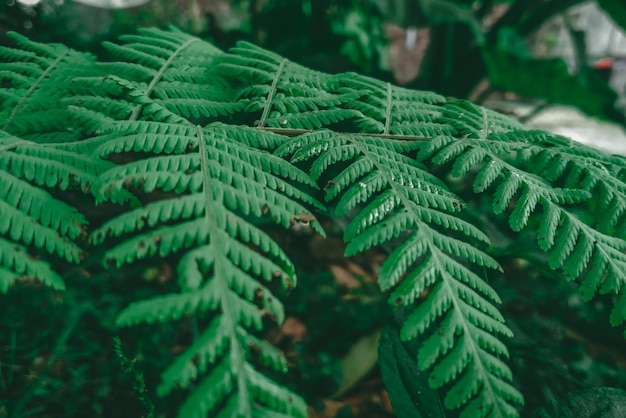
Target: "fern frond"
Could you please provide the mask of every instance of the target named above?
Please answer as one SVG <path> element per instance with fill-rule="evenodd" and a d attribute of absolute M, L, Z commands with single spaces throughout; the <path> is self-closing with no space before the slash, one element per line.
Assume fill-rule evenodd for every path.
<path fill-rule="evenodd" d="M 407 90 L 376 80 L 348 73 L 332 76 L 307 69 L 260 48 L 241 42 L 227 54 L 220 56 L 218 61 L 223 73 L 247 81 L 243 86 L 236 81 L 231 82 L 239 90 L 238 101 L 248 104 L 246 109 L 248 113 L 258 114 L 257 127 L 278 129 L 283 128 L 305 131 L 328 128 L 346 132 L 359 132 L 389 136 L 408 136 L 426 138 L 433 136 L 451 134 L 453 130 L 448 124 L 441 122 L 441 105 L 446 101 L 443 97 L 433 93 Z"/>
<path fill-rule="evenodd" d="M 205 122 L 209 118 L 227 116 L 244 109 L 246 105 L 229 100 L 232 95 L 224 85 L 214 75 L 210 65 L 215 55 L 222 54 L 217 48 L 195 37 L 176 31 L 166 31 L 154 29 L 139 29 L 139 35 L 121 36 L 122 45 L 104 42 L 104 46 L 119 62 L 99 64 L 99 70 L 108 75 L 98 78 L 86 77 L 75 81 L 79 93 L 71 100 L 72 104 L 97 112 L 115 120 L 153 120 L 163 122 L 179 123 L 186 119 L 195 122 Z"/>
<path fill-rule="evenodd" d="M 275 113 L 270 113 L 268 117 L 264 120 L 264 125 L 269 127 L 284 128 L 290 128 L 310 130 L 319 129 L 323 127 L 331 126 L 343 121 L 359 117 L 360 113 L 347 109 L 326 109 L 307 112 L 300 112 L 296 114 L 286 115 Z"/>
<path fill-rule="evenodd" d="M 474 193 L 491 193 L 493 213 L 508 213 L 509 227 L 516 233 L 531 225 L 552 269 L 560 269 L 567 280 L 578 280 L 585 300 L 604 293 L 615 297 L 610 323 L 620 326 L 626 319 L 626 158 L 605 154 L 556 135 L 526 130 L 512 119 L 462 100 L 448 99 L 434 93 L 408 90 L 354 74 L 329 75 L 302 67 L 278 55 L 242 41 L 226 55 L 208 43 L 175 30 L 141 29 L 138 34 L 121 37 L 119 44 L 105 43 L 111 62 L 95 63 L 92 57 L 55 44 L 43 45 L 11 33 L 15 48 L 0 47 L 0 275 L 0 293 L 5 293 L 18 281 L 31 279 L 61 290 L 66 263 L 80 262 L 87 220 L 61 197 L 92 193 L 97 202 L 128 203 L 90 235 L 91 244 L 101 247 L 109 269 L 161 258 L 174 265 L 179 291 L 133 302 L 116 318 L 119 326 L 167 322 L 192 316 L 204 319 L 196 339 L 164 370 L 157 394 L 168 397 L 176 388 L 190 391 L 178 414 L 182 417 L 305 417 L 307 408 L 302 400 L 270 379 L 270 373 L 286 371 L 286 360 L 279 350 L 259 337 L 268 319 L 281 323 L 286 315 L 278 294 L 296 284 L 295 268 L 285 252 L 261 226 L 271 223 L 287 229 L 301 222 L 324 234 L 314 215 L 327 212 L 316 198 L 321 184 L 333 214 L 350 220 L 344 232 L 347 256 L 381 245 L 390 251 L 377 281 L 402 320 L 401 339 L 418 340 L 417 365 L 428 374 L 430 386 L 444 395 L 444 405 L 460 417 L 515 417 L 523 400 L 513 383 L 504 339 L 512 335 L 497 307 L 500 298 L 484 277 L 501 266 L 488 253 L 489 237 L 470 221 L 450 177 L 474 178 Z M 444 176 L 424 163 L 449 166 Z"/>
<path fill-rule="evenodd" d="M 345 74 L 335 77 L 339 85 L 339 91 L 357 94 L 361 99 L 348 103 L 348 107 L 358 110 L 363 114 L 363 118 L 358 121 L 358 126 L 368 133 L 415 136 L 427 137 L 446 134 L 450 132 L 450 127 L 439 121 L 441 114 L 440 105 L 446 101 L 443 96 L 430 92 L 404 89 L 381 81 L 352 74 Z"/>
<path fill-rule="evenodd" d="M 311 130 L 347 123 L 351 120 L 362 116 L 358 110 L 349 108 L 349 103 L 358 98 L 361 92 L 337 92 L 337 83 L 334 77 L 308 69 L 248 43 L 240 42 L 237 47 L 230 50 L 231 53 L 220 56 L 218 60 L 222 73 L 241 76 L 247 83 L 239 88 L 239 101 L 247 104 L 247 113 L 258 113 L 257 127 L 284 128 Z"/>
<path fill-rule="evenodd" d="M 254 129 L 242 129 L 217 122 L 211 123 L 211 129 L 216 135 L 227 136 L 237 142 L 246 146 L 270 152 L 275 150 L 289 140 L 287 137 L 267 131 L 262 131 Z"/>
<path fill-rule="evenodd" d="M 622 228 L 626 199 L 624 183 L 609 173 L 621 171 L 610 158 L 600 152 L 558 136 L 519 129 L 514 122 L 494 118 L 489 112 L 466 102 L 453 102 L 448 118 L 467 121 L 461 133 L 463 138 L 443 137 L 433 140 L 422 149 L 422 157 L 430 157 L 436 164 L 453 163 L 452 175 L 463 176 L 478 167 L 473 189 L 478 193 L 493 190 L 493 211 L 499 213 L 510 210 L 509 222 L 512 229 L 518 232 L 528 225 L 531 215 L 539 218 L 538 246 L 549 253 L 549 266 L 554 269 L 561 269 L 568 280 L 578 279 L 583 297 L 589 300 L 598 293 L 615 293 L 619 301 L 624 300 L 626 245 L 623 235 L 610 236 Z M 621 302 L 617 302 L 611 314 L 611 323 L 616 326 L 626 321 L 626 313 Z M 601 219 L 597 229 L 585 221 L 585 217 Z M 572 188 L 559 188 L 554 186 L 555 181 Z M 592 193 L 600 198 L 590 200 Z"/>
<path fill-rule="evenodd" d="M 8 35 L 15 43 L 18 48 L 0 47 L 0 57 L 8 61 L 0 63 L 0 80 L 3 85 L 0 95 L 0 129 L 26 139 L 36 142 L 58 142 L 73 141 L 80 138 L 79 134 L 72 129 L 67 108 L 60 102 L 71 93 L 71 82 L 73 78 L 94 73 L 93 57 L 70 49 L 60 44 L 39 44 L 13 32 L 9 32 Z"/>
<path fill-rule="evenodd" d="M 57 44 L 40 44 L 14 33 L 9 33 L 16 48 L 0 47 L 0 56 L 9 61 L 0 63 L 0 78 L 4 87 L 0 90 L 0 166 L 0 238 L 4 244 L 0 247 L 1 290 L 5 293 L 16 280 L 34 279 L 55 289 L 64 289 L 61 275 L 65 262 L 78 263 L 82 257 L 82 249 L 78 246 L 86 234 L 86 220 L 77 210 L 55 196 L 61 191 L 76 193 L 88 192 L 98 175 L 110 167 L 109 163 L 94 160 L 83 154 L 59 146 L 73 143 L 81 138 L 80 130 L 74 129 L 72 113 L 64 103 L 65 98 L 73 94 L 73 78 L 96 74 L 93 57 Z"/>
<path fill-rule="evenodd" d="M 101 176 L 100 197 L 114 202 L 119 191 L 148 193 L 159 192 L 162 197 L 108 221 L 92 235 L 93 243 L 100 244 L 118 237 L 124 241 L 108 250 L 105 257 L 108 264 L 120 266 L 150 257 L 167 257 L 182 253 L 176 272 L 182 292 L 133 303 L 119 315 L 117 322 L 119 326 L 130 326 L 145 322 L 170 321 L 189 315 L 204 315 L 211 320 L 197 340 L 164 372 L 158 391 L 161 396 L 167 395 L 176 387 L 186 388 L 197 382 L 194 390 L 179 411 L 180 416 L 258 416 L 259 411 L 286 416 L 306 417 L 306 406 L 299 398 L 260 373 L 253 364 L 259 364 L 277 371 L 285 371 L 285 361 L 275 348 L 256 339 L 252 334 L 263 329 L 263 312 L 281 322 L 284 317 L 282 304 L 266 284 L 279 278 L 285 288 L 292 286 L 296 280 L 293 265 L 280 247 L 267 234 L 252 223 L 254 219 L 265 217 L 288 228 L 303 213 L 309 213 L 303 205 L 322 207 L 306 190 L 313 190 L 315 185 L 307 175 L 278 157 L 250 148 L 248 144 L 265 144 L 270 150 L 277 142 L 275 134 L 242 127 L 232 127 L 220 124 L 203 128 L 182 124 L 136 121 L 109 126 L 105 135 L 112 135 L 94 154 L 104 156 L 132 151 L 143 153 L 145 158 L 111 169 Z M 240 144 L 237 138 L 246 136 L 247 140 Z M 321 232 L 318 222 L 311 225 Z"/>
<path fill-rule="evenodd" d="M 100 160 L 95 160 L 82 154 L 61 149 L 55 144 L 35 144 L 31 142 L 20 140 L 12 136 L 3 137 L 0 131 L 0 151 L 5 151 L 0 154 L 0 168 L 35 185 L 42 186 L 52 189 L 56 188 L 63 190 L 78 188 L 85 192 L 89 192 L 96 181 L 97 176 L 109 169 L 112 165 Z"/>
<path fill-rule="evenodd" d="M 57 290 L 65 290 L 65 285 L 60 275 L 52 270 L 49 264 L 41 260 L 35 259 L 26 246 L 16 244 L 12 238 L 9 242 L 0 236 L 0 294 L 6 294 L 13 284 L 18 281 L 27 278 L 32 278 L 42 283 L 47 286 Z"/>
<path fill-rule="evenodd" d="M 470 269 L 471 264 L 500 270 L 498 263 L 475 245 L 480 241 L 489 242 L 488 238 L 478 229 L 459 216 L 463 202 L 409 156 L 421 145 L 417 142 L 393 141 L 386 138 L 343 135 L 322 131 L 297 137 L 277 150 L 278 155 L 292 155 L 292 161 L 314 159 L 311 168 L 312 178 L 321 179 L 332 166 L 335 173 L 324 188 L 328 201 L 341 196 L 335 206 L 339 215 L 359 210 L 351 219 L 343 238 L 348 242 L 346 255 L 355 254 L 376 245 L 390 245 L 394 247 L 381 269 L 378 283 L 382 290 L 391 291 L 390 303 L 398 308 L 407 308 L 411 312 L 404 321 L 401 333 L 403 340 L 419 338 L 423 341 L 418 354 L 418 366 L 430 372 L 429 384 L 434 388 L 446 388 L 445 406 L 451 409 L 459 409 L 464 417 L 491 416 L 517 416 L 516 407 L 523 402 L 521 395 L 512 385 L 510 371 L 502 359 L 508 358 L 508 351 L 500 338 L 512 335 L 494 304 L 501 300 L 490 286 Z"/>
<path fill-rule="evenodd" d="M 18 279 L 33 278 L 56 289 L 63 289 L 63 282 L 58 272 L 53 271 L 46 262 L 58 264 L 59 258 L 75 264 L 81 259 L 82 251 L 77 244 L 85 234 L 86 222 L 83 216 L 74 208 L 56 198 L 48 190 L 64 190 L 74 186 L 88 190 L 95 179 L 94 173 L 101 164 L 97 164 L 82 171 L 80 166 L 89 164 L 82 156 L 63 151 L 55 150 L 52 145 L 35 144 L 0 131 L 0 215 L 0 267 L 3 278 L 0 288 L 5 293 L 12 283 Z"/>
<path fill-rule="evenodd" d="M 596 227 L 601 232 L 614 236 L 623 236 L 626 231 L 626 219 L 624 215 L 626 210 L 626 183 L 618 175 L 623 169 L 623 165 L 617 160 L 597 150 L 586 147 L 555 135 L 547 135 L 542 132 L 534 131 L 524 135 L 527 142 L 522 159 L 527 163 L 528 170 L 534 173 L 539 173 L 549 181 L 562 183 L 565 187 L 587 190 L 596 198 L 589 202 L 592 211 L 602 214 Z"/>
<path fill-rule="evenodd" d="M 516 130 L 524 129 L 523 125 L 513 119 L 489 109 L 479 107 L 466 100 L 450 99 L 445 106 L 445 113 L 441 121 L 450 125 L 455 128 L 457 137 L 469 137 L 486 138 L 489 133 L 497 134 L 510 132 Z"/>

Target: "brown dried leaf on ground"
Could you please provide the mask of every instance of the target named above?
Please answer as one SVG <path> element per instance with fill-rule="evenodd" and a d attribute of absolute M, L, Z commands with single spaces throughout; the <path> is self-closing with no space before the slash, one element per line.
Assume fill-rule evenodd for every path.
<path fill-rule="evenodd" d="M 394 418 L 395 416 L 389 397 L 379 376 L 377 376 L 361 383 L 351 391 L 350 395 L 341 399 L 337 400 L 326 399 L 322 400 L 322 406 L 317 408 L 309 407 L 309 418 L 335 418 L 340 411 L 344 413 L 344 408 L 350 410 L 352 418 Z"/>
<path fill-rule="evenodd" d="M 287 342 L 291 345 L 303 340 L 306 333 L 306 327 L 302 321 L 294 317 L 287 317 L 274 336 L 268 336 L 268 341 L 274 345 L 280 345 Z"/>
<path fill-rule="evenodd" d="M 418 29 L 414 28 L 406 29 L 391 23 L 385 23 L 382 28 L 389 43 L 389 61 L 391 69 L 397 83 L 403 85 L 415 80 L 419 75 L 423 59 L 428 46 L 430 42 L 430 29 L 426 28 Z"/>
<path fill-rule="evenodd" d="M 308 414 L 309 418 L 334 418 L 337 414 L 339 410 L 347 405 L 345 402 L 336 401 L 330 400 L 322 400 L 323 404 L 322 408 L 318 409 L 309 406 Z"/>
<path fill-rule="evenodd" d="M 362 283 L 355 277 L 353 271 L 349 270 L 345 267 L 341 266 L 337 264 L 330 264 L 329 268 L 334 278 L 336 283 L 341 286 L 351 289 L 362 287 Z M 353 263 L 349 263 L 355 266 L 357 266 Z"/>

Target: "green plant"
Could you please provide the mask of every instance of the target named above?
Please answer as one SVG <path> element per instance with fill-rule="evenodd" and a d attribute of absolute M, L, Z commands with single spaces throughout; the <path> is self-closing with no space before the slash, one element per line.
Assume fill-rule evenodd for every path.
<path fill-rule="evenodd" d="M 617 106 L 618 95 L 591 65 L 596 57 L 588 57 L 584 32 L 573 31 L 565 21 L 564 26 L 568 29 L 575 53 L 574 69 L 569 68 L 563 58 L 538 58 L 528 43 L 545 24 L 559 17 L 564 18 L 573 7 L 583 4 L 580 0 L 537 1 L 533 0 L 480 1 L 454 0 L 433 1 L 429 0 L 403 0 L 385 1 L 373 0 L 384 19 L 406 27 L 430 28 L 430 42 L 421 66 L 420 76 L 412 85 L 459 97 L 471 97 L 483 79 L 488 81 L 489 89 L 480 92 L 480 97 L 485 98 L 491 91 L 498 90 L 514 92 L 524 97 L 573 106 L 593 117 L 624 123 L 623 113 Z M 595 2 L 615 23 L 623 28 L 624 7 L 622 2 L 609 0 Z"/>
<path fill-rule="evenodd" d="M 183 2 L 151 1 L 130 10 L 114 10 L 124 3 L 96 2 L 102 7 L 92 8 L 81 5 L 43 0 L 33 6 L 11 1 L 0 7 L 0 21 L 8 29 L 22 31 L 38 41 L 57 41 L 76 48 L 99 49 L 100 40 L 109 39 L 138 27 L 176 25 L 197 36 L 208 38 L 223 48 L 230 48 L 237 40 L 246 39 L 303 64 L 322 71 L 335 72 L 350 70 L 388 80 L 404 71 L 412 75 L 396 78 L 411 87 L 435 91 L 441 94 L 482 101 L 495 91 L 513 92 L 527 98 L 537 99 L 547 104 L 558 103 L 573 106 L 592 116 L 624 124 L 623 113 L 617 104 L 618 94 L 592 65 L 598 57 L 588 57 L 584 33 L 564 24 L 573 42 L 575 63 L 569 67 L 562 58 L 537 58 L 527 44 L 536 38 L 537 31 L 552 20 L 567 15 L 572 8 L 582 4 L 584 0 L 508 0 L 486 1 L 452 0 L 302 0 L 298 1 L 204 0 Z M 596 4 L 623 29 L 626 8 L 620 0 L 597 0 Z M 410 47 L 414 39 L 404 33 L 406 28 L 421 28 L 418 48 Z M 82 24 L 86 14 L 100 16 L 88 25 Z M 388 22 L 400 26 L 389 31 Z M 276 20 L 284 21 L 284 25 L 275 25 Z"/>
<path fill-rule="evenodd" d="M 318 219 L 345 220 L 346 254 L 356 254 L 380 245 L 390 252 L 377 278 L 380 288 L 388 293 L 401 340 L 415 352 L 417 368 L 428 375 L 427 385 L 451 413 L 463 416 L 516 416 L 523 399 L 507 363 L 506 338 L 513 335 L 497 306 L 501 299 L 488 282 L 501 271 L 502 249 L 492 244 L 498 234 L 515 235 L 546 252 L 548 265 L 569 280 L 577 280 L 585 299 L 608 293 L 612 303 L 611 324 L 617 326 L 626 321 L 624 211 L 626 207 L 625 160 L 545 132 L 528 131 L 511 119 L 463 100 L 447 99 L 435 93 L 408 90 L 352 73 L 330 75 L 307 69 L 268 51 L 243 42 L 226 54 L 200 39 L 172 30 L 142 29 L 139 34 L 122 36 L 122 44 L 106 43 L 107 59 L 98 60 L 58 45 L 42 45 L 13 34 L 17 48 L 1 48 L 2 111 L 0 260 L 2 292 L 31 278 L 57 290 L 75 274 L 71 262 L 92 270 L 94 261 L 102 261 L 108 270 L 134 278 L 130 265 L 153 268 L 160 258 L 175 266 L 176 284 L 156 292 L 133 292 L 134 301 L 117 315 L 116 326 L 158 331 L 145 325 L 189 321 L 193 339 L 162 373 L 156 395 L 181 400 L 179 416 L 306 417 L 306 403 L 277 381 L 288 366 L 281 352 L 262 338 L 269 323 L 284 320 L 282 300 L 296 283 L 296 267 L 267 229 L 272 224 L 288 230 L 298 225 L 325 234 Z M 391 330 L 385 331 L 380 355 L 391 368 L 390 351 L 405 359 Z M 387 383 L 392 396 L 405 390 L 420 403 L 419 395 L 401 383 Z M 485 196 L 491 197 L 490 214 L 480 203 Z M 106 204 L 107 212 L 93 216 L 99 205 Z M 545 260 L 527 257 L 538 266 Z M 499 221 L 506 213 L 508 226 Z"/>

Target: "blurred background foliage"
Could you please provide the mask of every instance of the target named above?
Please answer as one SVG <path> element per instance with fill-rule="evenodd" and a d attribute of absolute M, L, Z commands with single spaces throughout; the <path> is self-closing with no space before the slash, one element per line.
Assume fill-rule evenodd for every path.
<path fill-rule="evenodd" d="M 615 70 L 624 59 L 619 48 L 590 42 L 593 34 L 577 19 L 576 8 L 589 3 L 606 15 L 619 35 L 626 25 L 626 7 L 622 0 L 511 0 L 507 1 L 427 0 L 0 0 L 0 43 L 6 44 L 5 32 L 12 29 L 42 42 L 59 42 L 98 54 L 105 54 L 99 43 L 134 31 L 137 27 L 174 25 L 226 49 L 245 39 L 277 52 L 301 64 L 328 72 L 355 71 L 399 84 L 483 102 L 494 97 L 531 101 L 540 107 L 552 103 L 570 104 L 593 116 L 624 124 L 624 113 L 619 104 L 624 88 L 615 82 Z M 165 293 L 176 286 L 169 259 L 158 265 L 147 263 L 119 271 L 103 270 L 96 262 L 67 270 L 67 292 L 52 292 L 33 283 L 19 283 L 9 295 L 11 304 L 0 299 L 0 417 L 146 417 L 147 409 L 133 385 L 134 378 L 113 350 L 113 336 L 120 334 L 123 352 L 142 374 L 158 417 L 174 415 L 176 398 L 166 402 L 154 395 L 160 373 L 171 358 L 191 343 L 199 325 L 193 317 L 156 329 L 148 327 L 119 332 L 114 326 L 114 316 L 134 298 Z M 325 227 L 330 237 L 274 235 L 297 265 L 301 284 L 285 299 L 290 316 L 281 327 L 276 327 L 267 338 L 286 352 L 291 369 L 287 382 L 310 401 L 312 418 L 349 417 L 394 417 L 374 356 L 382 325 L 391 315 L 374 282 L 385 254 L 381 251 L 350 259 L 344 258 L 341 229 L 329 222 Z M 618 329 L 610 329 L 606 320 L 611 305 L 605 297 L 585 304 L 575 286 L 551 270 L 538 268 L 544 255 L 528 247 L 529 237 L 498 236 L 493 246 L 508 275 L 490 277 L 490 282 L 506 302 L 501 308 L 516 336 L 510 341 L 513 372 L 527 401 L 521 416 L 529 416 L 551 400 L 572 391 L 601 386 L 626 387 L 626 345 Z M 485 218 L 487 202 L 467 212 L 482 230 L 506 230 L 506 218 Z M 563 36 L 569 40 L 569 54 L 551 52 Z M 472 185 L 460 182 L 454 192 L 464 197 Z"/>
<path fill-rule="evenodd" d="M 446 95 L 482 102 L 496 92 L 511 92 L 521 97 L 574 106 L 591 116 L 624 124 L 624 112 L 618 101 L 626 82 L 610 83 L 613 67 L 625 67 L 626 45 L 616 51 L 609 39 L 603 49 L 588 45 L 589 31 L 614 31 L 623 40 L 623 30 L 626 26 L 626 4 L 621 0 L 598 0 L 594 2 L 579 0 L 73 0 L 0 0 L 0 26 L 5 30 L 15 30 L 41 41 L 61 42 L 78 49 L 87 49 L 98 53 L 101 40 L 111 40 L 138 27 L 172 25 L 209 40 L 225 50 L 239 40 L 249 40 L 305 65 L 328 72 L 355 71 L 411 87 L 433 90 Z M 576 7 L 592 3 L 608 17 L 604 28 L 590 28 L 576 21 Z M 554 42 L 563 32 L 568 39 L 569 56 L 554 56 Z M 556 48 L 556 55 L 562 54 L 562 48 Z"/>

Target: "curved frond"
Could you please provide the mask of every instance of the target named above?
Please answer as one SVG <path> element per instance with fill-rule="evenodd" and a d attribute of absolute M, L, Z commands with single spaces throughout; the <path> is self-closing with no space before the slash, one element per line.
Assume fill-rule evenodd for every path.
<path fill-rule="evenodd" d="M 99 165 L 87 168 L 83 165 L 89 164 L 80 155 L 54 149 L 52 145 L 32 143 L 0 131 L 0 267 L 2 279 L 0 291 L 6 292 L 12 283 L 19 279 L 35 279 L 56 289 L 63 289 L 64 285 L 59 272 L 53 271 L 49 264 L 60 265 L 58 259 L 75 264 L 81 259 L 82 251 L 77 244 L 85 234 L 86 220 L 77 210 L 52 195 L 50 191 L 78 187 L 88 191 L 95 178 L 94 171 Z"/>
<path fill-rule="evenodd" d="M 447 119 L 452 120 L 469 121 L 455 137 L 443 137 L 433 140 L 422 149 L 422 158 L 430 157 L 434 163 L 453 163 L 452 175 L 464 176 L 478 167 L 473 189 L 478 193 L 490 190 L 493 194 L 493 209 L 495 213 L 510 211 L 509 224 L 514 231 L 520 231 L 528 225 L 532 216 L 537 216 L 539 224 L 537 236 L 539 247 L 549 253 L 550 268 L 561 269 L 568 280 L 579 279 L 582 295 L 589 300 L 598 293 L 615 293 L 619 301 L 624 300 L 626 243 L 623 237 L 626 200 L 624 183 L 613 174 L 622 171 L 616 161 L 601 152 L 558 136 L 545 133 L 521 129 L 513 123 L 466 102 L 453 102 L 447 110 Z M 626 321 L 626 311 L 618 301 L 609 319 L 614 326 Z M 585 219 L 600 219 L 597 229 Z"/>
<path fill-rule="evenodd" d="M 351 219 L 345 233 L 347 255 L 358 253 L 377 245 L 388 246 L 392 251 L 380 270 L 378 282 L 381 289 L 391 292 L 390 303 L 395 307 L 409 309 L 410 313 L 404 321 L 401 334 L 404 341 L 417 338 L 423 341 L 417 355 L 419 368 L 430 371 L 429 383 L 434 388 L 446 388 L 445 404 L 448 409 L 461 409 L 461 416 L 517 416 L 517 406 L 523 402 L 521 394 L 513 387 L 511 371 L 503 361 L 508 357 L 508 351 L 501 339 L 512 335 L 495 305 L 500 299 L 493 289 L 473 271 L 472 266 L 500 269 L 498 263 L 478 247 L 477 243 L 490 241 L 482 232 L 459 216 L 464 203 L 408 155 L 421 146 L 418 142 L 398 141 L 382 138 L 324 132 L 297 137 L 277 150 L 280 155 L 289 155 L 293 149 L 293 161 L 313 159 L 311 171 L 313 177 L 323 179 L 330 167 L 340 171 L 328 179 L 324 188 L 328 200 L 336 200 L 336 213 L 349 214 Z"/>
<path fill-rule="evenodd" d="M 450 128 L 447 124 L 440 122 L 441 114 L 441 106 L 445 101 L 444 97 L 431 92 L 404 89 L 381 81 L 352 74 L 344 74 L 336 77 L 339 84 L 339 91 L 349 92 L 353 94 L 358 94 L 360 100 L 351 101 L 348 106 L 361 112 L 363 117 L 357 121 L 357 125 L 365 132 L 386 135 L 400 135 L 422 137 L 428 137 L 450 133 Z"/>
<path fill-rule="evenodd" d="M 255 122 L 256 127 L 285 128 L 310 130 L 340 125 L 361 116 L 359 111 L 349 108 L 348 104 L 359 96 L 359 92 L 341 93 L 337 91 L 334 77 L 308 69 L 246 42 L 239 42 L 237 47 L 230 50 L 231 53 L 220 56 L 218 62 L 222 73 L 239 76 L 248 81 L 239 92 L 240 102 L 247 103 L 247 112 L 257 114 L 259 119 Z"/>
<path fill-rule="evenodd" d="M 373 79 L 349 73 L 331 76 L 305 68 L 275 54 L 241 41 L 230 53 L 220 56 L 218 60 L 222 73 L 246 80 L 246 84 L 233 83 L 234 87 L 239 87 L 239 101 L 247 104 L 247 112 L 259 116 L 254 125 L 260 128 L 308 131 L 324 128 L 345 132 L 361 132 L 375 135 L 426 138 L 433 136 L 452 134 L 453 128 L 442 119 L 441 106 L 446 101 L 442 96 L 429 92 L 408 90 Z"/>
<path fill-rule="evenodd" d="M 217 125 L 204 128 L 153 122 L 120 122 L 114 137 L 95 150 L 96 155 L 107 156 L 133 151 L 149 156 L 112 169 L 101 176 L 99 192 L 101 198 L 115 202 L 119 192 L 159 193 L 162 197 L 110 220 L 92 234 L 92 240 L 97 244 L 120 237 L 123 241 L 106 252 L 107 264 L 120 266 L 150 257 L 167 257 L 182 253 L 176 272 L 182 292 L 133 303 L 120 314 L 117 321 L 119 326 L 131 326 L 144 322 L 171 321 L 187 315 L 200 315 L 212 319 L 199 337 L 163 374 L 159 394 L 165 397 L 175 387 L 187 388 L 194 384 L 195 388 L 179 412 L 180 416 L 256 416 L 258 408 L 287 416 L 306 417 L 306 405 L 296 396 L 264 376 L 254 365 L 259 361 L 266 367 L 279 371 L 285 371 L 285 363 L 278 351 L 266 343 L 260 343 L 252 334 L 263 329 L 263 315 L 269 315 L 280 322 L 285 318 L 282 305 L 267 284 L 279 279 L 286 289 L 295 284 L 296 279 L 293 265 L 277 243 L 253 223 L 255 219 L 266 218 L 289 229 L 302 213 L 309 213 L 305 206 L 322 207 L 307 191 L 315 187 L 307 175 L 280 158 L 256 150 L 237 140 L 245 132 L 258 143 L 273 144 L 275 134 L 256 131 L 251 128 Z M 322 232 L 317 221 L 311 227 Z"/>
<path fill-rule="evenodd" d="M 76 77 L 94 74 L 94 59 L 89 55 L 78 52 L 59 44 L 42 44 L 32 41 L 17 33 L 9 32 L 9 37 L 16 43 L 16 48 L 0 46 L 0 57 L 6 62 L 0 62 L 0 81 L 3 87 L 0 91 L 0 129 L 22 138 L 41 143 L 74 141 L 80 138 L 70 122 L 70 113 L 62 102 L 71 92 L 71 81 Z"/>
<path fill-rule="evenodd" d="M 68 102 L 102 114 L 114 120 L 150 120 L 177 123 L 188 120 L 194 123 L 205 122 L 210 118 L 227 116 L 245 109 L 245 104 L 229 100 L 232 95 L 229 90 L 215 75 L 211 65 L 215 56 L 221 54 L 217 48 L 195 37 L 181 32 L 152 29 L 140 29 L 138 35 L 129 35 L 120 37 L 122 44 L 105 42 L 104 47 L 120 62 L 100 63 L 98 69 L 107 76 L 97 78 L 87 77 L 75 80 L 77 95 Z"/>

